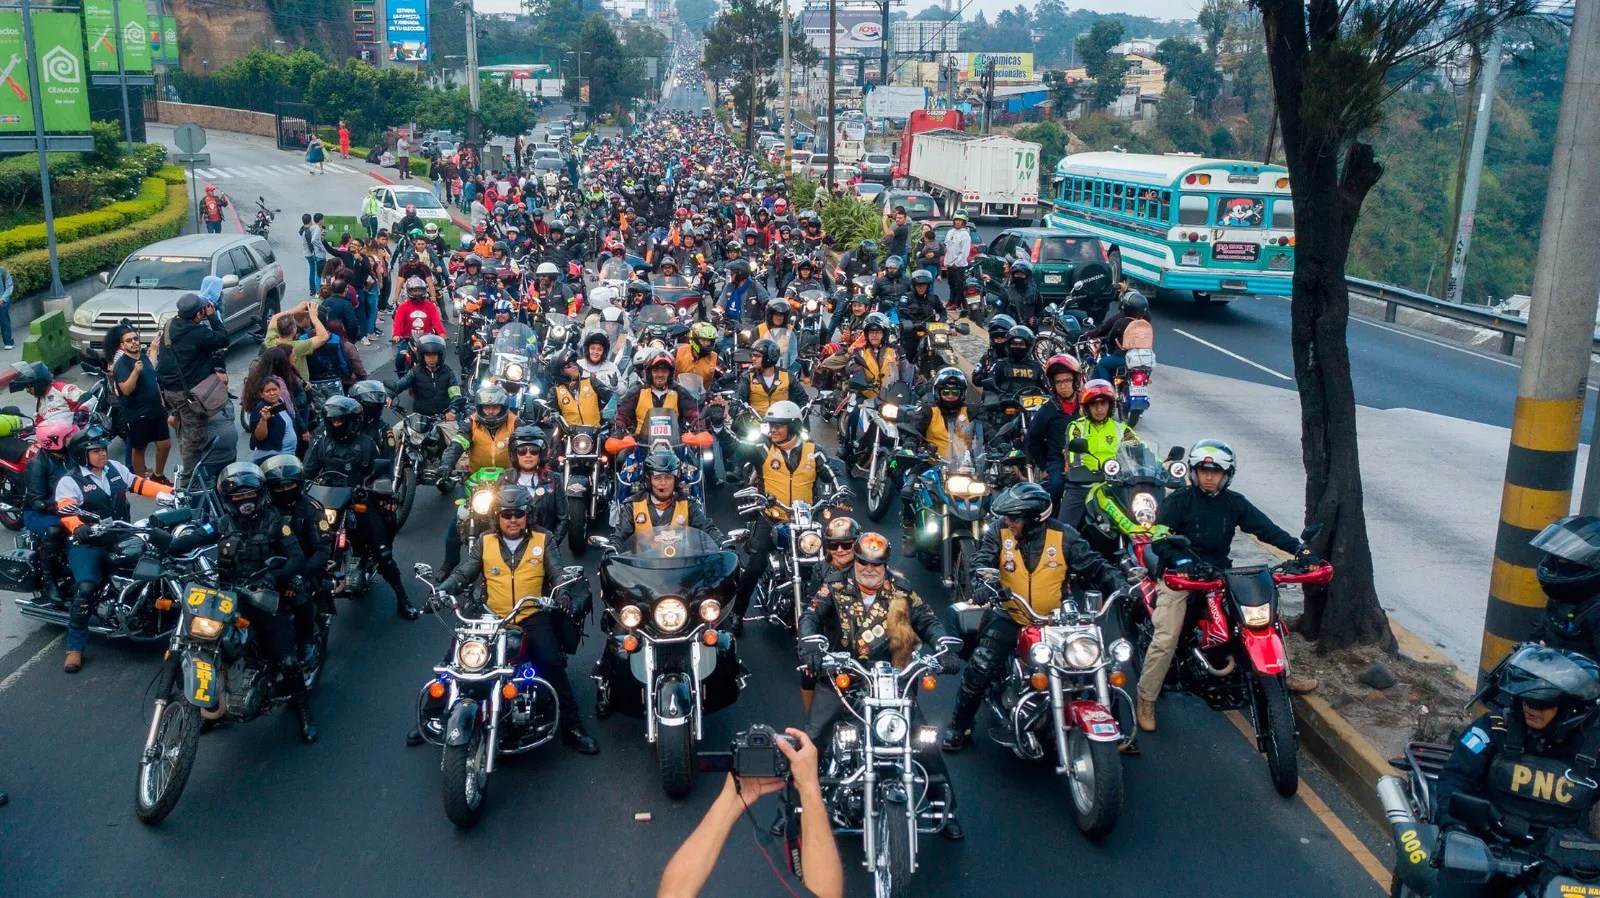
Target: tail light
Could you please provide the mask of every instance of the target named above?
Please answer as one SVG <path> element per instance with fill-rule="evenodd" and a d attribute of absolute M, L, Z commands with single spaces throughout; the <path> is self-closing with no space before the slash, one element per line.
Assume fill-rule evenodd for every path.
<path fill-rule="evenodd" d="M 1030 250 L 1030 259 L 1035 264 L 1039 263 L 1040 251 L 1043 240 L 1036 240 Z"/>
<path fill-rule="evenodd" d="M 336 547 L 342 550 L 346 548 L 348 543 L 347 539 L 347 535 L 342 529 L 338 534 L 336 540 Z"/>
<path fill-rule="evenodd" d="M 1135 370 L 1130 376 L 1131 383 L 1136 386 L 1143 386 L 1148 384 L 1149 380 L 1149 374 L 1141 370 Z"/>

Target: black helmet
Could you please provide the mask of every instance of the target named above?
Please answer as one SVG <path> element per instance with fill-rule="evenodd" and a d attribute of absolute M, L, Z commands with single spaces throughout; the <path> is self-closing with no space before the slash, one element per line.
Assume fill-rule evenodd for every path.
<path fill-rule="evenodd" d="M 746 260 L 742 258 L 730 261 L 725 269 L 731 274 L 747 277 L 751 272 L 751 268 L 750 263 Z"/>
<path fill-rule="evenodd" d="M 809 268 L 814 271 L 817 267 L 815 262 L 808 254 L 800 258 L 796 264 L 796 271 Z"/>
<path fill-rule="evenodd" d="M 763 368 L 776 366 L 781 358 L 781 350 L 776 341 L 769 338 L 764 338 L 755 342 L 752 347 L 752 356 L 756 361 L 757 367 Z"/>
<path fill-rule="evenodd" d="M 185 293 L 179 297 L 176 303 L 176 310 L 178 317 L 188 320 L 192 320 L 204 309 L 205 301 L 196 293 Z"/>
<path fill-rule="evenodd" d="M 569 224 L 562 231 L 564 237 L 569 239 L 577 237 L 580 233 L 578 228 L 576 226 Z"/>
<path fill-rule="evenodd" d="M 546 433 L 539 427 L 532 425 L 522 425 L 515 428 L 509 445 L 514 455 L 519 448 L 526 446 L 531 446 L 543 456 L 547 451 L 549 443 Z"/>
<path fill-rule="evenodd" d="M 1600 594 L 1600 518 L 1588 515 L 1563 517 L 1544 528 L 1529 544 L 1545 553 L 1538 566 L 1537 576 L 1543 590 L 1550 599 L 1558 601 L 1579 601 Z"/>
<path fill-rule="evenodd" d="M 329 398 L 324 404 L 324 418 L 330 434 L 337 441 L 346 442 L 354 438 L 360 431 L 360 420 L 363 414 L 362 406 L 356 400 L 341 395 Z"/>
<path fill-rule="evenodd" d="M 876 256 L 879 251 L 879 246 L 875 240 L 869 238 L 861 241 L 857 248 L 860 255 L 869 257 Z"/>
<path fill-rule="evenodd" d="M 495 497 L 496 512 L 497 516 L 503 514 L 509 510 L 520 510 L 525 515 L 530 512 L 533 504 L 533 495 L 526 487 L 519 484 L 509 484 L 500 486 Z"/>
<path fill-rule="evenodd" d="M 919 285 L 931 287 L 934 282 L 934 275 L 928 270 L 923 268 L 919 268 L 910 275 L 910 284 L 914 287 Z"/>
<path fill-rule="evenodd" d="M 1129 290 L 1122 295 L 1120 302 L 1120 309 L 1123 314 L 1135 317 L 1141 317 L 1148 314 L 1150 306 L 1149 301 L 1143 294 L 1135 290 Z"/>
<path fill-rule="evenodd" d="M 447 344 L 443 337 L 432 333 L 423 335 L 416 340 L 416 347 L 419 358 L 431 353 L 439 355 L 442 361 L 444 357 Z"/>
<path fill-rule="evenodd" d="M 1033 270 L 1033 266 L 1032 262 L 1026 259 L 1019 259 L 1011 262 L 1011 274 L 1014 278 L 1018 275 L 1031 276 Z"/>
<path fill-rule="evenodd" d="M 217 493 L 230 512 L 243 519 L 251 519 L 258 515 L 265 504 L 264 499 L 266 490 L 264 473 L 261 468 L 250 462 L 235 462 L 225 467 L 217 481 Z"/>
<path fill-rule="evenodd" d="M 644 297 L 649 296 L 653 292 L 650 284 L 640 280 L 630 280 L 627 285 L 626 291 L 631 300 L 634 297 Z"/>
<path fill-rule="evenodd" d="M 482 264 L 482 259 L 475 254 L 468 254 L 463 261 L 463 268 L 481 268 Z M 407 285 L 409 289 L 410 284 L 408 279 Z"/>
<path fill-rule="evenodd" d="M 263 480 L 273 502 L 288 508 L 298 503 L 300 492 L 304 477 L 304 467 L 300 460 L 292 454 L 284 453 L 271 456 L 260 463 Z"/>
<path fill-rule="evenodd" d="M 743 246 L 740 241 L 729 239 L 724 246 L 724 252 L 732 252 L 741 253 Z"/>
<path fill-rule="evenodd" d="M 75 464 L 83 465 L 87 463 L 87 453 L 93 449 L 108 449 L 110 438 L 103 428 L 93 426 L 85 430 L 81 431 L 72 438 L 68 446 L 68 455 Z"/>
<path fill-rule="evenodd" d="M 1027 527 L 1045 521 L 1049 516 L 1052 506 L 1051 496 L 1042 486 L 1031 482 L 1022 482 L 1009 487 L 996 496 L 990 508 L 997 516 L 1023 521 Z"/>
<path fill-rule="evenodd" d="M 609 338 L 603 331 L 595 330 L 586 335 L 582 342 L 583 347 L 586 353 L 589 346 L 595 343 L 599 343 L 603 347 L 606 354 L 609 354 L 610 346 Z"/>
<path fill-rule="evenodd" d="M 37 387 L 48 387 L 53 381 L 53 376 L 49 367 L 41 362 L 32 362 L 22 361 L 14 363 L 10 366 L 15 375 L 9 384 L 9 392 L 19 392 Z"/>
<path fill-rule="evenodd" d="M 789 316 L 791 312 L 791 308 L 787 300 L 782 298 L 774 298 L 768 301 L 766 312 L 768 317 L 778 315 Z"/>
<path fill-rule="evenodd" d="M 1031 329 L 1023 325 L 1018 325 L 1008 330 L 1006 344 L 1008 353 L 1014 361 L 1023 361 L 1031 351 L 1035 341 L 1035 334 Z"/>
<path fill-rule="evenodd" d="M 1556 706 L 1561 712 L 1552 725 L 1557 736 L 1571 732 L 1593 716 L 1600 693 L 1600 667 L 1583 655 L 1549 647 L 1529 644 L 1517 650 L 1501 664 L 1492 683 L 1484 692 L 1494 703 L 1509 705 L 1518 702 L 1545 707 Z"/>
<path fill-rule="evenodd" d="M 644 460 L 644 472 L 646 477 L 667 474 L 677 477 L 679 473 L 679 460 L 672 450 L 664 448 L 660 448 L 650 451 Z"/>
<path fill-rule="evenodd" d="M 960 368 L 954 367 L 946 367 L 939 370 L 935 375 L 933 382 L 933 389 L 937 400 L 939 393 L 951 391 L 952 389 L 959 390 L 963 398 L 968 385 L 967 378 Z"/>
<path fill-rule="evenodd" d="M 347 395 L 362 405 L 369 414 L 375 411 L 381 411 L 388 399 L 388 391 L 381 382 L 371 379 L 355 382 L 347 391 Z"/>
<path fill-rule="evenodd" d="M 876 329 L 887 333 L 890 329 L 890 319 L 882 313 L 878 312 L 873 312 L 866 317 L 863 329 L 864 332 Z"/>
<path fill-rule="evenodd" d="M 1003 341 L 1011 329 L 1017 326 L 1016 320 L 1009 315 L 1001 313 L 992 317 L 987 324 L 987 329 L 992 342 L 998 343 Z"/>
<path fill-rule="evenodd" d="M 577 365 L 579 361 L 579 354 L 575 349 L 567 348 L 556 353 L 549 364 L 547 370 L 548 375 L 555 384 L 567 384 L 573 379 L 564 372 L 567 367 Z"/>

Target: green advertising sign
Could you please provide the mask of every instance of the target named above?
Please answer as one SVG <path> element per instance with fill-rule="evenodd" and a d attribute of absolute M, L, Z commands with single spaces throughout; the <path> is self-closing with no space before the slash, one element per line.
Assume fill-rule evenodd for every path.
<path fill-rule="evenodd" d="M 123 54 L 124 72 L 151 72 L 153 68 L 153 56 L 149 41 L 149 26 L 144 0 L 118 0 L 120 8 L 123 33 Z"/>
<path fill-rule="evenodd" d="M 73 13 L 37 12 L 33 14 L 33 31 L 43 89 L 41 93 L 45 129 L 54 132 L 85 132 L 89 130 L 90 116 L 82 51 L 82 21 Z M 0 10 L 0 133 L 32 132 L 33 128 L 30 83 L 23 38 L 21 12 L 13 10 Z"/>
<path fill-rule="evenodd" d="M 123 70 L 129 72 L 149 72 L 152 67 L 148 36 L 148 22 L 143 0 L 84 0 L 84 30 L 90 70 L 96 72 L 117 72 L 117 50 L 116 19 L 112 4 L 116 2 L 120 8 L 122 31 Z"/>
<path fill-rule="evenodd" d="M 161 24 L 162 36 L 162 42 L 165 52 L 165 58 L 176 62 L 180 58 L 178 28 L 175 16 L 163 16 Z"/>

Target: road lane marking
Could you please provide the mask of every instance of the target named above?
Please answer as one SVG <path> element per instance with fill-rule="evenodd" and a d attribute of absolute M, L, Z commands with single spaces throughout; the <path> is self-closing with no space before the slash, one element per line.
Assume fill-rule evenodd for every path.
<path fill-rule="evenodd" d="M 193 168 L 194 173 L 208 180 L 216 179 L 217 176 L 215 172 L 209 169 L 203 168 Z"/>
<path fill-rule="evenodd" d="M 357 173 L 355 170 L 339 164 L 329 163 L 326 164 L 326 168 L 337 172 L 350 174 Z"/>
<path fill-rule="evenodd" d="M 1392 873 L 1328 806 L 1302 778 L 1296 795 L 1353 858 L 1381 888 L 1386 890 L 1390 886 Z M 1239 711 L 1229 711 L 1225 714 L 1247 741 L 1254 745 L 1256 736 L 1253 728 Z"/>
<path fill-rule="evenodd" d="M 1218 345 L 1201 338 L 1181 329 L 1173 328 L 1174 332 L 1250 366 L 1285 381 L 1292 382 L 1294 378 L 1267 367 Z"/>
<path fill-rule="evenodd" d="M 24 662 L 15 670 L 3 680 L 0 680 L 0 693 L 4 692 L 22 677 L 27 670 L 47 654 L 55 650 L 63 642 L 64 633 L 52 639 L 38 650 L 34 655 Z"/>

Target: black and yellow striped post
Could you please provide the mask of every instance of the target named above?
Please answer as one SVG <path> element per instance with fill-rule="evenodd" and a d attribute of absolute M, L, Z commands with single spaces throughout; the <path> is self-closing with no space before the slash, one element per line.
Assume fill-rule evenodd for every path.
<path fill-rule="evenodd" d="M 1600 2 L 1575 3 L 1564 86 L 1552 157 L 1529 315 L 1528 335 L 1518 385 L 1480 659 L 1480 680 L 1515 644 L 1532 636 L 1546 601 L 1535 576 L 1540 554 L 1527 544 L 1548 523 L 1569 514 L 1600 286 L 1600 229 L 1592 225 L 1594 210 L 1600 207 Z"/>

